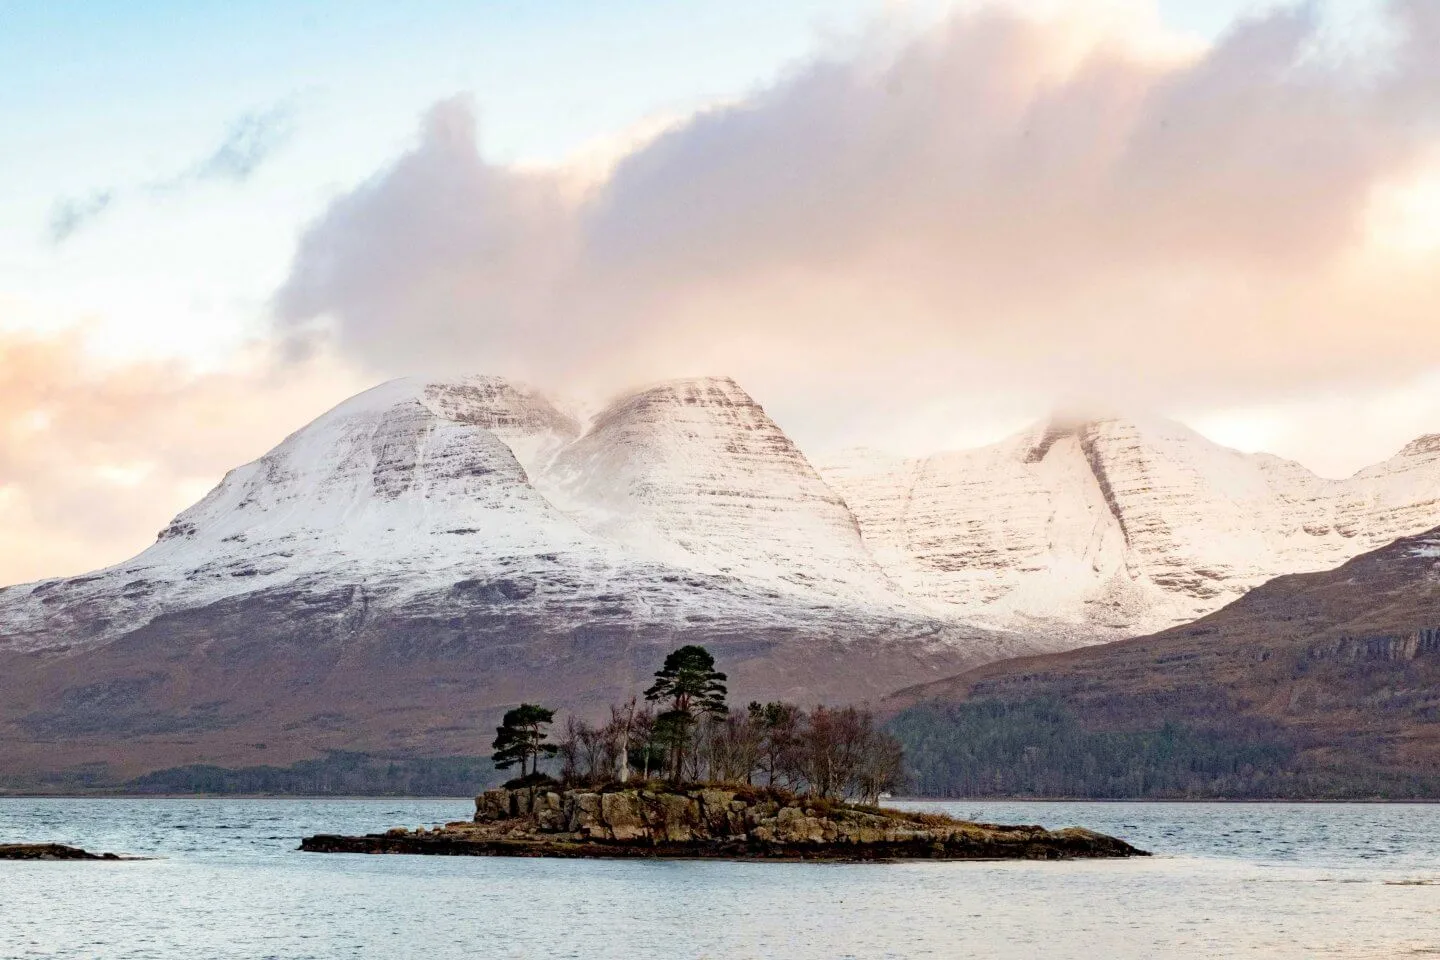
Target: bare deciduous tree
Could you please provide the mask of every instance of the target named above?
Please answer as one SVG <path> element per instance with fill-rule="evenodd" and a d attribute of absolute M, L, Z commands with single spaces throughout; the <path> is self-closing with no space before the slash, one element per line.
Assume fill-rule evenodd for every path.
<path fill-rule="evenodd" d="M 618 782 L 625 783 L 630 779 L 630 754 L 631 744 L 637 729 L 637 716 L 639 712 L 637 698 L 632 697 L 622 705 L 612 705 L 610 709 L 610 720 L 605 729 L 607 741 L 615 758 L 616 766 L 616 777 Z"/>
<path fill-rule="evenodd" d="M 611 707 L 608 722 L 597 727 L 576 716 L 569 717 L 559 749 L 566 782 L 595 786 L 611 782 L 628 782 L 635 771 L 644 779 L 664 774 L 677 781 L 753 784 L 758 774 L 766 784 L 831 799 L 856 799 L 871 803 L 900 784 L 905 761 L 899 741 L 878 727 L 869 709 L 817 707 L 807 712 L 785 702 L 751 703 L 746 711 L 724 709 L 723 675 L 713 670 L 713 661 L 701 647 L 685 647 L 668 658 L 647 696 L 668 708 L 658 713 L 635 698 Z"/>

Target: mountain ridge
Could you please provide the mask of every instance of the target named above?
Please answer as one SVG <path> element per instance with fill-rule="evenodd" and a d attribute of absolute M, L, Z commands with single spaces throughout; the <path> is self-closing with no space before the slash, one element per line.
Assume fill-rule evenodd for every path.
<path fill-rule="evenodd" d="M 620 395 L 586 421 L 539 391 L 498 377 L 394 380 L 348 399 L 226 477 L 137 556 L 99 572 L 0 589 L 0 774 L 105 768 L 111 777 L 200 762 L 248 766 L 309 759 L 326 750 L 465 756 L 508 705 L 535 698 L 584 713 L 630 688 L 679 643 L 703 642 L 725 663 L 739 697 L 859 702 L 995 660 L 1064 649 L 1207 613 L 1272 574 L 1326 562 L 1301 547 L 1323 541 L 1333 549 L 1440 521 L 1440 454 L 1423 443 L 1335 495 L 1296 464 L 1224 450 L 1180 426 L 1114 420 L 1042 425 L 995 446 L 906 462 L 868 458 L 814 465 L 753 398 L 729 378 L 687 378 Z"/>
<path fill-rule="evenodd" d="M 404 536 L 350 537 L 379 503 L 405 500 L 422 461 L 456 456 L 470 476 L 426 479 L 439 493 L 406 518 L 433 557 L 455 558 L 435 537 L 481 536 L 486 551 L 527 546 L 538 554 L 572 550 L 598 564 L 649 560 L 779 590 L 1012 631 L 1059 630 L 1076 643 L 1134 635 L 1200 617 L 1274 576 L 1321 568 L 1440 521 L 1440 433 L 1418 437 L 1389 459 L 1341 480 L 1323 479 L 1294 461 L 1222 448 L 1180 424 L 1161 420 L 1052 418 L 988 446 L 907 459 L 856 449 L 813 463 L 732 378 L 692 376 L 619 394 L 585 422 L 531 386 L 479 374 L 445 381 L 401 377 L 343 401 L 257 460 L 231 471 L 205 498 L 176 517 L 141 555 L 96 573 L 0 588 L 0 642 L 14 640 L 41 611 L 15 598 L 28 589 L 58 595 L 114 570 L 138 573 L 167 552 L 180 556 L 198 525 L 230 524 L 226 535 L 194 547 L 195 561 L 153 607 L 241 593 L 297 566 L 292 551 L 270 542 L 266 565 L 241 562 L 256 555 L 255 522 L 275 527 L 281 489 L 289 489 L 289 513 L 309 512 L 314 539 L 329 538 L 338 524 L 345 550 L 322 551 L 317 568 L 358 556 L 417 558 Z M 119 608 L 136 607 L 148 584 L 132 576 L 119 593 Z M 521 536 L 503 522 L 506 502 L 528 527 Z M 219 557 L 230 562 L 232 579 L 205 575 Z M 292 541 L 307 531 L 286 528 L 271 537 Z M 440 527 L 431 522 L 438 508 L 451 514 Z M 208 596 L 192 581 L 208 580 Z"/>
<path fill-rule="evenodd" d="M 0 774 L 36 776 L 102 764 L 111 779 L 192 763 L 267 764 L 307 760 L 326 750 L 461 755 L 482 750 L 500 712 L 522 699 L 540 699 L 563 708 L 591 711 L 630 689 L 681 642 L 702 642 L 724 660 L 738 687 L 760 697 L 830 701 L 873 700 L 899 685 L 998 657 L 1045 648 L 1043 642 L 915 611 L 877 577 L 851 515 L 757 404 L 731 383 L 692 381 L 610 406 L 607 430 L 582 435 L 571 417 L 542 398 L 489 377 L 451 382 L 395 381 L 344 402 L 255 461 L 235 469 L 135 558 L 96 573 L 0 590 Z M 567 452 L 589 464 L 568 500 L 555 495 L 568 476 Z M 609 511 L 621 525 L 612 537 L 594 533 Z M 576 447 L 588 435 L 600 449 Z"/>
<path fill-rule="evenodd" d="M 821 470 L 851 506 L 883 567 L 912 594 L 962 606 L 979 622 L 1016 627 L 1027 619 L 1090 626 L 1107 639 L 1147 632 L 1200 617 L 1276 575 L 1326 568 L 1365 550 L 1440 523 L 1440 445 L 1415 440 L 1391 458 L 1341 481 L 1322 478 L 1292 460 L 1225 449 L 1177 422 L 1111 419 L 1041 423 L 988 446 L 916 458 L 891 458 L 862 450 L 821 462 Z"/>

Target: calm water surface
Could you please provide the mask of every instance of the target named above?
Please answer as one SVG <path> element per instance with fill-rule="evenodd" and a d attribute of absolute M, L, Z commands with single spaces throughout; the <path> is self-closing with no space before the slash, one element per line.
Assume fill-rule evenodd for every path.
<path fill-rule="evenodd" d="M 0 842 L 51 840 L 160 858 L 134 863 L 0 863 L 0 958 L 505 958 L 839 957 L 1182 958 L 1440 957 L 1440 805 L 1371 805 L 1016 803 L 915 804 L 987 821 L 1090 826 L 1158 852 L 1151 860 L 1076 863 L 754 864 L 718 862 L 618 862 L 300 854 L 298 838 L 312 832 L 369 832 L 395 825 L 434 824 L 469 814 L 464 800 L 212 800 L 0 799 Z"/>

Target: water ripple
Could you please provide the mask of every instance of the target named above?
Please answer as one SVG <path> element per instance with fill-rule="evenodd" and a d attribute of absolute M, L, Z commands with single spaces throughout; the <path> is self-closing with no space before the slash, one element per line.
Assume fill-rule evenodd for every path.
<path fill-rule="evenodd" d="M 368 832 L 391 826 L 441 823 L 466 815 L 464 800 L 0 800 L 0 841 L 53 841 L 163 858 L 123 864 L 0 862 L 0 958 L 133 958 L 461 958 L 982 957 L 1098 960 L 1426 956 L 1440 953 L 1440 805 L 983 803 L 937 805 L 985 821 L 1087 826 L 1119 835 L 1160 855 L 1148 860 L 1084 863 L 779 864 L 573 861 L 308 855 L 295 852 L 300 837 L 313 832 Z"/>

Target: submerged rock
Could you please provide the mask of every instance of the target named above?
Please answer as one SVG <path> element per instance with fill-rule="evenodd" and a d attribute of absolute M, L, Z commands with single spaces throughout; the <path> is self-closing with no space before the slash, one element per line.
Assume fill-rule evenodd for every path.
<path fill-rule="evenodd" d="M 113 853 L 95 854 L 80 848 L 54 843 L 42 844 L 0 844 L 0 860 L 39 860 L 48 861 L 71 860 L 103 860 L 112 861 L 128 859 Z"/>
<path fill-rule="evenodd" d="M 1053 831 L 1037 826 L 1009 826 L 962 821 L 942 815 L 801 799 L 777 790 L 725 787 L 674 789 L 612 786 L 603 789 L 531 790 L 526 788 L 488 791 L 477 798 L 474 820 L 453 822 L 433 830 L 397 828 L 364 836 L 315 835 L 302 840 L 301 851 L 330 852 L 633 858 L 637 857 L 836 860 L 1120 858 L 1147 854 L 1118 839 L 1078 827 Z"/>

